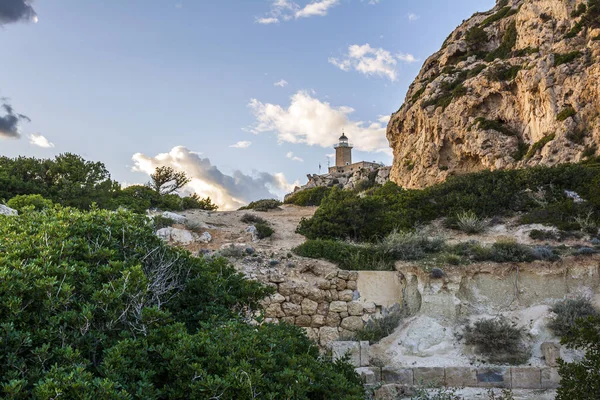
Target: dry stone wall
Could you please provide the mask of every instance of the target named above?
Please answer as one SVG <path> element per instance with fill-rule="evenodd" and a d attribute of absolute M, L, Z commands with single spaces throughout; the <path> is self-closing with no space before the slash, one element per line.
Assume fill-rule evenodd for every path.
<path fill-rule="evenodd" d="M 313 282 L 292 280 L 279 273 L 271 273 L 267 278 L 270 285 L 276 288 L 277 292 L 273 295 L 263 300 L 263 304 L 265 311 L 265 322 L 277 323 L 284 322 L 303 327 L 310 338 L 324 347 L 330 347 L 332 342 L 347 337 L 352 337 L 355 332 L 363 329 L 365 322 L 376 315 L 379 310 L 375 302 L 362 302 L 357 288 L 358 272 L 340 270 L 331 272 L 324 277 L 317 277 Z"/>

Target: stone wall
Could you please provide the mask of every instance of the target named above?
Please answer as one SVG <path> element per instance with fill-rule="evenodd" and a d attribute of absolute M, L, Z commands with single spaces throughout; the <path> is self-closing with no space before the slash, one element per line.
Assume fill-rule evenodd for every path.
<path fill-rule="evenodd" d="M 378 385 L 389 386 L 384 391 L 400 390 L 399 386 L 414 386 L 418 385 L 433 386 L 495 388 L 530 389 L 554 389 L 558 387 L 560 382 L 560 377 L 556 368 L 542 367 L 421 367 L 394 368 L 386 367 L 360 367 L 355 369 L 366 385 Z"/>
<path fill-rule="evenodd" d="M 378 314 L 382 310 L 374 302 L 362 301 L 360 294 L 357 289 L 358 272 L 340 270 L 331 272 L 327 276 L 315 278 L 312 282 L 291 280 L 278 273 L 273 273 L 268 276 L 269 284 L 277 289 L 277 293 L 263 300 L 266 322 L 287 322 L 304 328 L 309 337 L 324 347 L 329 347 L 333 341 L 343 338 L 350 338 L 353 333 L 362 329 L 366 321 Z"/>

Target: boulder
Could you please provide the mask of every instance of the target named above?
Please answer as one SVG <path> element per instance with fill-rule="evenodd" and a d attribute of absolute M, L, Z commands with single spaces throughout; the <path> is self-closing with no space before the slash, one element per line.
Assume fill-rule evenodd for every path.
<path fill-rule="evenodd" d="M 341 323 L 341 328 L 354 332 L 359 331 L 359 330 L 363 329 L 364 325 L 361 317 L 355 316 L 349 316 L 351 317 L 344 318 Z"/>
<path fill-rule="evenodd" d="M 332 301 L 329 307 L 329 311 L 338 313 L 343 312 L 347 312 L 348 310 L 348 306 L 346 302 L 342 301 Z"/>
<path fill-rule="evenodd" d="M 171 233 L 171 241 L 176 243 L 179 244 L 186 245 L 190 244 L 194 242 L 194 239 L 192 234 L 190 231 L 183 229 L 176 228 L 172 228 Z"/>
<path fill-rule="evenodd" d="M 17 214 L 19 213 L 15 210 L 4 205 L 0 204 L 0 215 L 13 216 L 19 215 Z"/>
<path fill-rule="evenodd" d="M 162 213 L 162 217 L 170 219 L 174 221 L 175 223 L 179 224 L 183 224 L 188 220 L 185 216 L 175 213 L 167 211 L 166 211 Z"/>
<path fill-rule="evenodd" d="M 208 243 L 212 241 L 212 235 L 208 232 L 204 232 L 199 238 L 198 240 L 203 243 Z"/>

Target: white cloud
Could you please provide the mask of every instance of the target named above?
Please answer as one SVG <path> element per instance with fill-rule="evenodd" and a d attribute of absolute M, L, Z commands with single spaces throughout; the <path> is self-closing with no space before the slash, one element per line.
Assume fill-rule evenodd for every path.
<path fill-rule="evenodd" d="M 300 162 L 304 162 L 304 159 L 303 159 L 299 157 L 294 155 L 294 153 L 290 151 L 286 155 L 287 158 L 292 160 L 295 161 Z"/>
<path fill-rule="evenodd" d="M 385 124 L 387 125 L 389 122 L 391 118 L 391 116 L 389 115 L 379 115 L 377 119 L 380 123 Z"/>
<path fill-rule="evenodd" d="M 283 87 L 287 86 L 288 84 L 288 82 L 286 80 L 282 79 L 279 81 L 274 83 L 274 86 Z"/>
<path fill-rule="evenodd" d="M 255 22 L 262 24 L 271 24 L 278 23 L 282 21 L 288 21 L 293 19 L 306 18 L 316 16 L 325 16 L 331 8 L 339 4 L 341 0 L 314 0 L 301 5 L 291 0 L 272 0 L 270 11 L 263 17 L 257 17 Z"/>
<path fill-rule="evenodd" d="M 238 142 L 228 147 L 234 148 L 238 148 L 242 149 L 250 147 L 252 143 L 249 141 L 238 141 Z"/>
<path fill-rule="evenodd" d="M 343 106 L 334 107 L 327 102 L 323 102 L 315 98 L 307 91 L 299 91 L 291 97 L 290 105 L 286 108 L 275 104 L 263 103 L 256 99 L 251 99 L 249 106 L 256 119 L 256 124 L 249 130 L 253 133 L 258 134 L 264 132 L 276 132 L 279 142 L 302 143 L 312 146 L 330 147 L 337 143 L 341 131 L 345 130 L 346 134 L 358 150 L 391 154 L 386 137 L 386 127 L 380 122 L 366 123 L 362 121 L 353 121 L 348 117 L 355 111 L 351 107 Z"/>
<path fill-rule="evenodd" d="M 407 16 L 410 22 L 411 21 L 415 21 L 419 19 L 420 17 L 420 16 L 414 13 L 409 13 Z"/>
<path fill-rule="evenodd" d="M 409 63 L 417 61 L 411 54 L 406 54 L 400 53 L 395 56 L 388 51 L 382 48 L 373 48 L 368 43 L 364 45 L 353 45 L 349 46 L 347 55 L 342 60 L 331 57 L 328 61 L 344 71 L 349 71 L 353 69 L 365 75 L 373 75 L 386 77 L 392 81 L 397 80 L 397 66 L 398 60 Z"/>
<path fill-rule="evenodd" d="M 29 143 L 36 146 L 44 148 L 52 148 L 56 146 L 47 139 L 47 138 L 42 135 L 36 134 L 30 134 L 29 137 Z"/>
<path fill-rule="evenodd" d="M 133 171 L 138 171 L 150 175 L 159 166 L 170 166 L 179 171 L 183 171 L 192 179 L 185 189 L 188 193 L 194 192 L 203 197 L 209 196 L 222 210 L 231 210 L 236 209 L 252 201 L 264 198 L 281 197 L 285 194 L 291 192 L 295 186 L 299 186 L 299 182 L 288 183 L 284 175 L 280 173 L 272 174 L 264 172 L 255 172 L 251 175 L 247 175 L 239 171 L 235 171 L 230 175 L 223 174 L 216 166 L 212 165 L 208 158 L 202 158 L 183 146 L 176 146 L 167 153 L 162 153 L 152 157 L 139 153 L 134 154 L 132 158 L 134 162 Z"/>
<path fill-rule="evenodd" d="M 295 13 L 295 17 L 298 18 L 316 16 L 323 16 L 327 15 L 328 10 L 333 7 L 339 4 L 339 0 L 321 0 L 319 1 L 315 1 L 307 5 L 303 8 L 299 10 Z"/>

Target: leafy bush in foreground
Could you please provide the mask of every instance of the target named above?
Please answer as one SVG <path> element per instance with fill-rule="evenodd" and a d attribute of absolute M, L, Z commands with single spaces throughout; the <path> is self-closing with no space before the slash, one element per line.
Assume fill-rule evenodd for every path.
<path fill-rule="evenodd" d="M 124 211 L 113 212 L 96 210 L 88 212 L 57 208 L 13 217 L 0 216 L 0 338 L 0 398 L 129 399 L 171 399 L 194 398 L 244 399 L 263 398 L 325 399 L 329 398 L 362 399 L 362 386 L 350 365 L 321 360 L 316 346 L 307 339 L 299 328 L 285 324 L 254 327 L 245 323 L 245 316 L 257 309 L 259 300 L 272 291 L 255 282 L 248 281 L 223 259 L 210 260 L 192 257 L 188 252 L 169 247 L 154 235 L 151 223 L 143 216 Z"/>
<path fill-rule="evenodd" d="M 568 363 L 559 359 L 559 373 L 561 377 L 560 386 L 557 391 L 557 400 L 569 400 L 573 399 L 584 400 L 591 400 L 598 399 L 600 394 L 600 316 L 596 315 L 578 320 L 569 335 L 562 338 L 561 343 L 569 348 L 573 348 L 585 351 L 585 356 L 582 361 Z"/>

